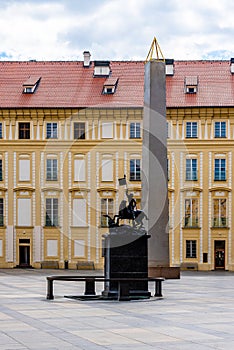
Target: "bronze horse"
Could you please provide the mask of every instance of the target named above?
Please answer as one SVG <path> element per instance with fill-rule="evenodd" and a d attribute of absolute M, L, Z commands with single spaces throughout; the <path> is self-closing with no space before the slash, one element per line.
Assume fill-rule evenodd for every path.
<path fill-rule="evenodd" d="M 108 218 L 108 226 L 111 227 L 118 227 L 119 225 L 119 221 L 122 220 L 127 220 L 132 221 L 133 227 L 142 228 L 143 226 L 143 219 L 149 220 L 145 213 L 141 210 L 134 210 L 135 205 L 134 204 L 130 202 L 128 206 L 123 206 L 123 205 L 125 201 L 123 201 L 120 206 L 120 209 L 118 215 L 115 215 L 113 219 L 108 215 L 103 216 Z"/>

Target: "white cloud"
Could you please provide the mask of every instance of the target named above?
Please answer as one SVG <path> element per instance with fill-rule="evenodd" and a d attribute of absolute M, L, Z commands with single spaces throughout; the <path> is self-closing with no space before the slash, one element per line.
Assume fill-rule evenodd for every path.
<path fill-rule="evenodd" d="M 210 1 L 198 0 L 140 0 L 93 0 L 90 7 L 90 2 L 66 0 L 39 0 L 35 1 L 29 0 L 13 0 L 1 4 L 0 9 L 1 22 L 0 27 L 0 38 L 1 42 L 0 57 L 8 56 L 12 59 L 29 59 L 34 58 L 39 60 L 76 59 L 82 59 L 82 53 L 84 49 L 91 51 L 93 59 L 145 59 L 154 36 L 156 36 L 162 49 L 164 56 L 179 59 L 227 58 L 231 55 L 234 56 L 232 39 L 234 34 L 234 24 L 232 16 L 234 9 L 234 0 L 214 0 Z"/>

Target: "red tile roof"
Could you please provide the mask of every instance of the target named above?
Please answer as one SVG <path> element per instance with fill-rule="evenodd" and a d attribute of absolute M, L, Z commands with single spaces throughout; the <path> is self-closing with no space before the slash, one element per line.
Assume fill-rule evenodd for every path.
<path fill-rule="evenodd" d="M 234 106 L 234 74 L 231 74 L 230 69 L 230 61 L 175 61 L 174 70 L 174 76 L 167 76 L 167 107 L 184 107 L 195 106 L 199 107 L 204 106 L 204 107 L 215 106 Z M 185 94 L 184 85 L 185 78 L 190 76 L 197 77 L 198 81 L 197 89 L 197 93 L 191 94 Z"/>
<path fill-rule="evenodd" d="M 56 61 L 36 62 L 34 61 L 22 62 L 0 61 L 0 108 L 22 108 L 51 107 L 71 108 L 84 107 L 143 107 L 144 93 L 144 62 L 138 61 L 114 61 L 110 62 L 112 77 L 119 77 L 118 85 L 115 94 L 102 94 L 103 86 L 106 81 L 107 77 L 93 77 L 94 66 L 93 62 L 89 68 L 84 68 L 82 61 Z M 234 106 L 234 74 L 230 73 L 230 61 L 174 61 L 174 75 L 166 77 L 167 91 L 167 107 L 212 106 Z M 23 94 L 23 85 L 30 77 L 42 77 L 34 94 Z M 184 85 L 186 77 L 198 77 L 198 91 L 194 94 L 185 94 Z"/>

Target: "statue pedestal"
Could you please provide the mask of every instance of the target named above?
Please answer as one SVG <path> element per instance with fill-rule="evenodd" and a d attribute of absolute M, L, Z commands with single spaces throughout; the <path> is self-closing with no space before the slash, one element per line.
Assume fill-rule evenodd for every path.
<path fill-rule="evenodd" d="M 104 260 L 105 258 L 104 268 L 105 278 L 148 278 L 148 245 L 147 243 L 150 236 L 146 234 L 146 231 L 142 229 L 138 229 L 125 225 L 108 229 L 110 233 L 103 236 L 104 238 Z M 150 298 L 151 294 L 148 290 L 148 281 L 127 281 L 125 285 L 129 291 L 129 298 L 137 299 L 144 298 Z M 110 298 L 118 298 L 118 281 L 105 282 L 104 290 L 102 293 L 103 297 Z"/>

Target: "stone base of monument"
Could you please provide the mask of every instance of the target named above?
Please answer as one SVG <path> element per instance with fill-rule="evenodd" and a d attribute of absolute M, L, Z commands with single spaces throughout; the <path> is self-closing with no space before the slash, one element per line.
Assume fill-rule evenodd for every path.
<path fill-rule="evenodd" d="M 106 279 L 114 279 L 114 281 L 106 281 L 104 285 L 104 290 L 102 293 L 103 298 L 110 299 L 117 299 L 121 294 L 123 299 L 125 295 L 127 299 L 137 299 L 150 298 L 151 294 L 148 290 L 148 280 L 139 280 L 148 278 L 148 240 L 150 237 L 144 229 L 137 229 L 127 225 L 123 225 L 118 227 L 109 228 L 109 234 L 103 235 L 104 274 Z"/>

